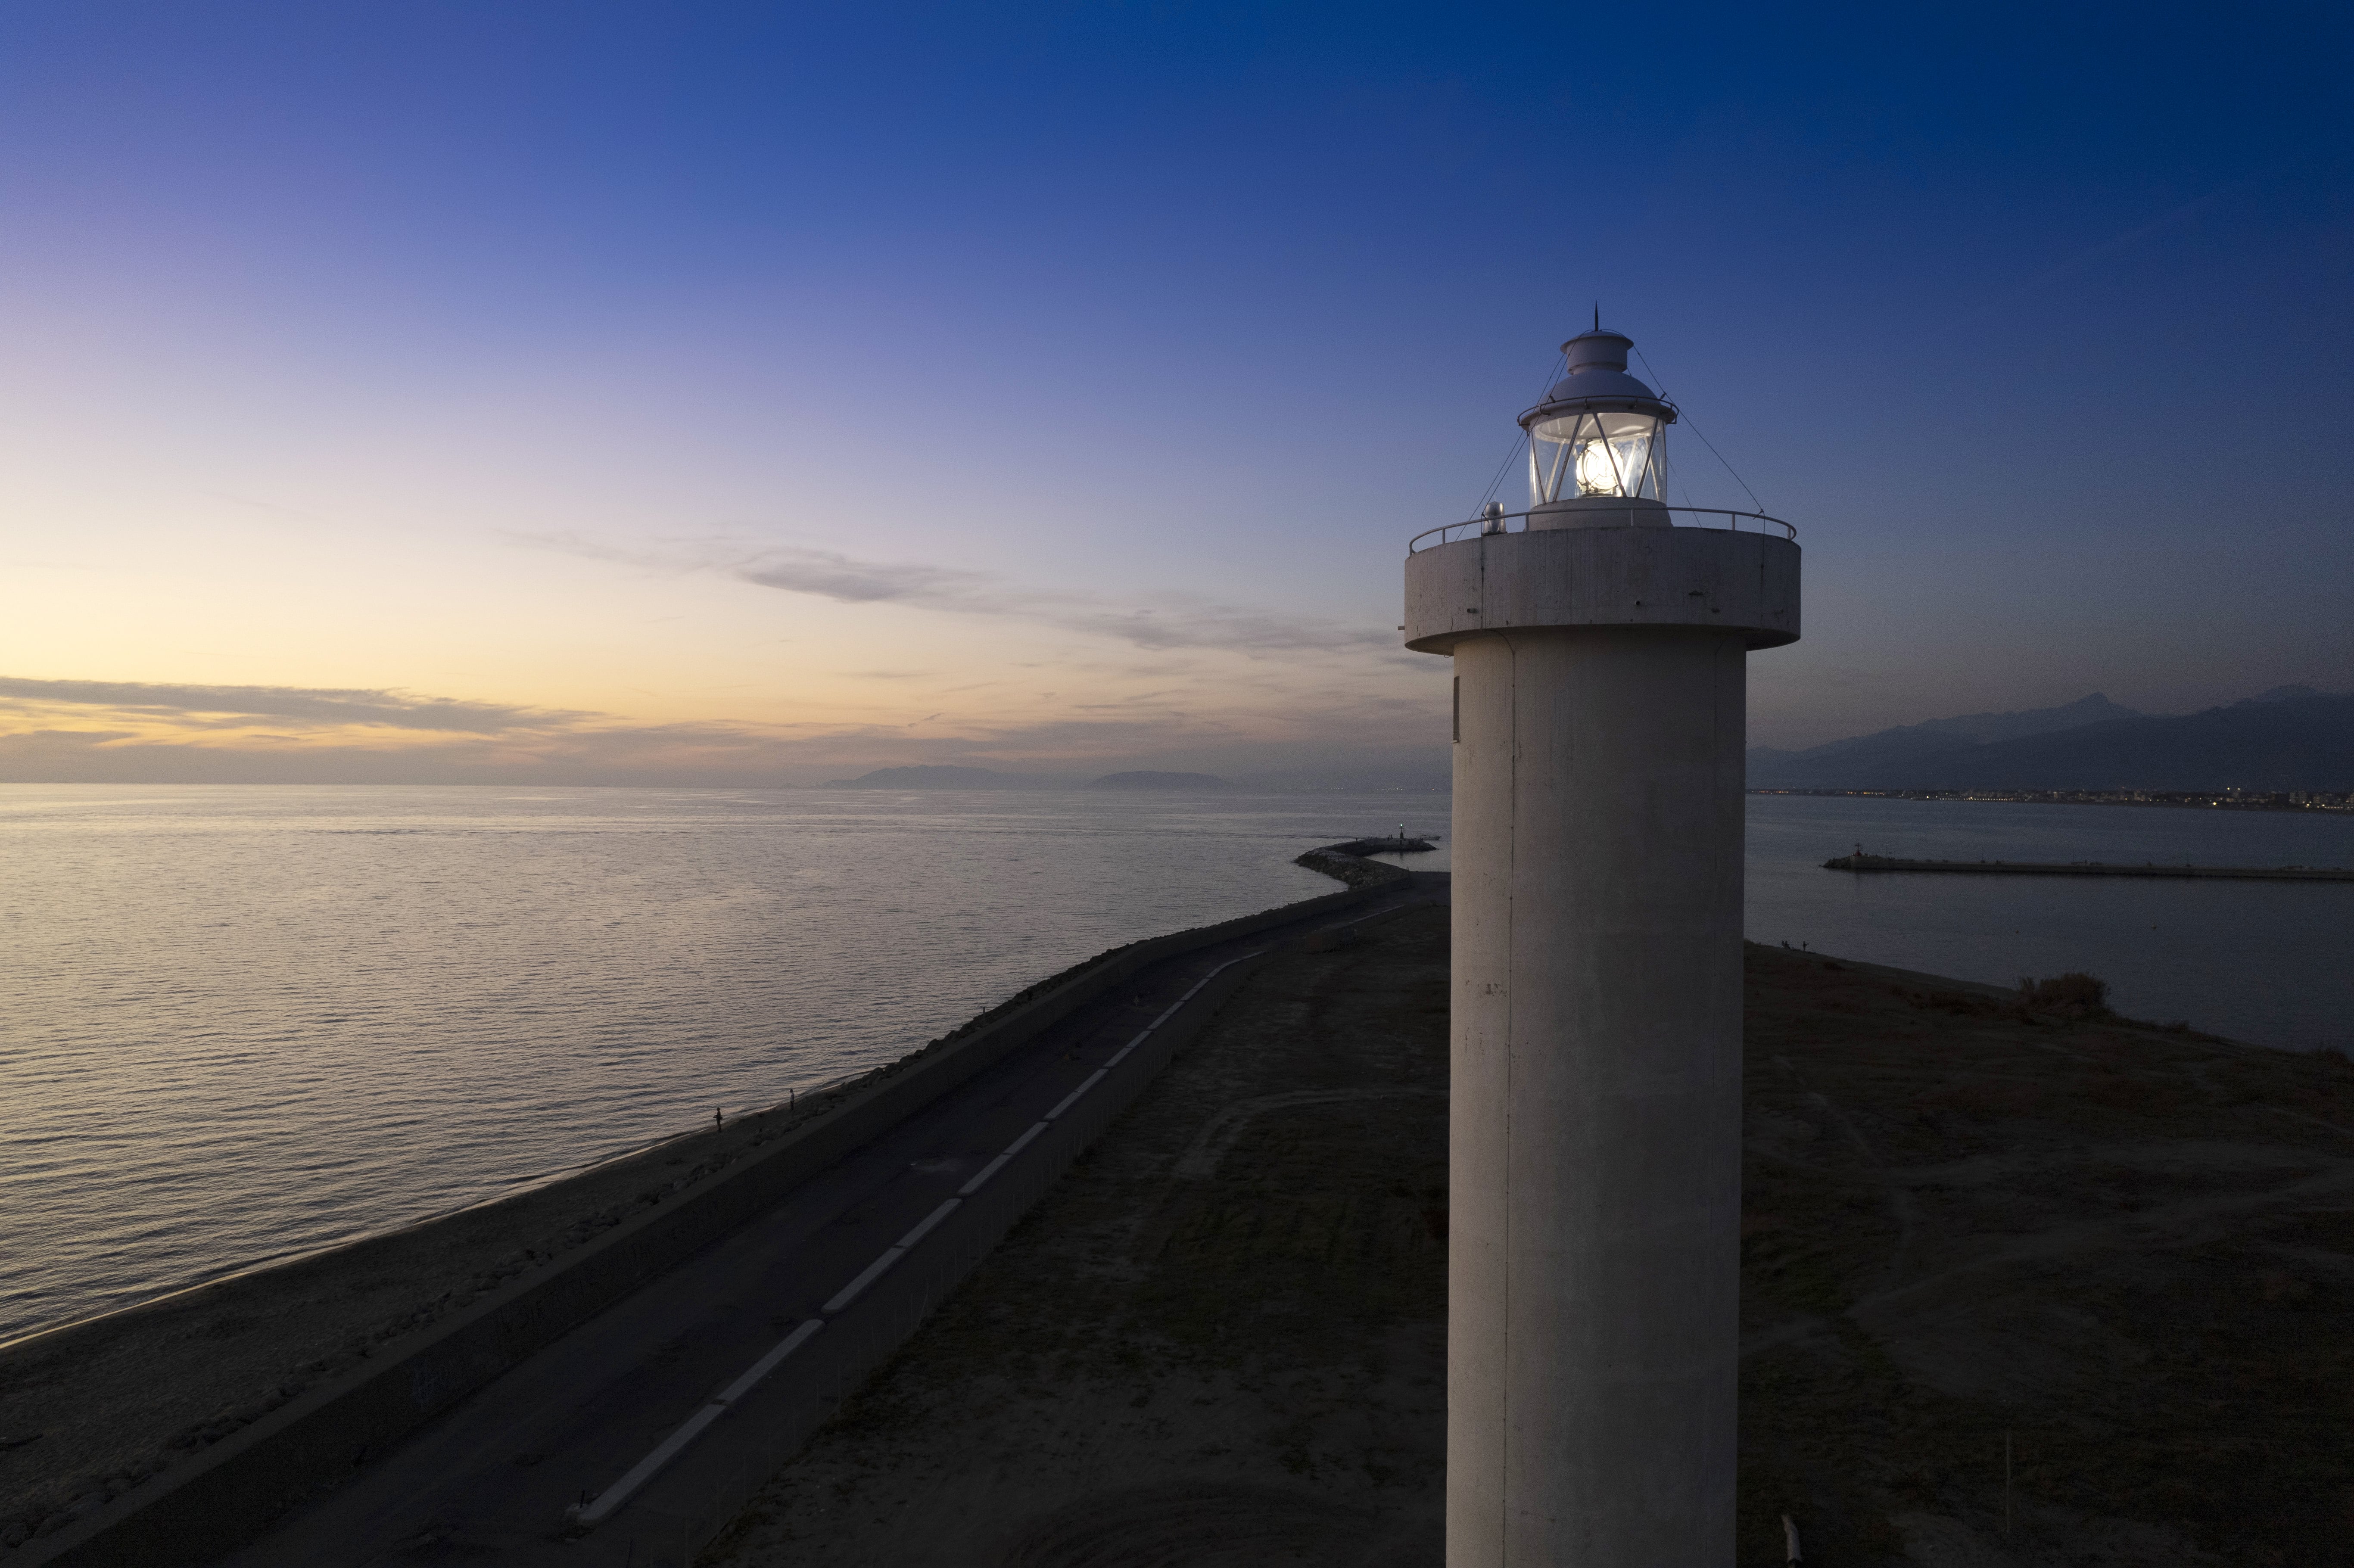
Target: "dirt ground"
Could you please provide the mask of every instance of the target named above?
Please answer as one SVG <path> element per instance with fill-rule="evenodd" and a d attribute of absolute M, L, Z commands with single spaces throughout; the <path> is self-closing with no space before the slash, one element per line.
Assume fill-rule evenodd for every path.
<path fill-rule="evenodd" d="M 1809 1564 L 2056 1565 L 2326 1564 L 2354 1560 L 2354 1066 L 2100 1018 L 2031 1012 L 1997 993 L 1778 949 L 1750 949 L 1740 1561 L 1781 1564 L 1783 1513 L 1799 1520 Z M 1430 908 L 1368 931 L 1362 945 L 1272 961 L 955 1297 L 704 1556 L 706 1564 L 1054 1568 L 1439 1563 L 1444 1391 L 1446 914 Z"/>
<path fill-rule="evenodd" d="M 1812 1521 L 1822 1561 L 1978 1564 L 2343 1563 L 2354 1561 L 2354 1074 L 2343 1057 L 2291 1054 L 2114 1021 L 2032 1014 L 1987 995 L 1924 986 L 1781 949 L 1752 948 L 1749 975 L 1744 1295 L 1743 1546 L 1756 1550 L 1780 1510 Z M 2010 1527 L 2004 1531 L 2005 1437 L 2010 1448 Z"/>

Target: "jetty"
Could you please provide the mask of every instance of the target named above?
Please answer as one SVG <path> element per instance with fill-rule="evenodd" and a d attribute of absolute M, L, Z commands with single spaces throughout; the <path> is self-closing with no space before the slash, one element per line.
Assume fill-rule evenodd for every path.
<path fill-rule="evenodd" d="M 1385 853 L 1405 853 L 1435 851 L 1437 845 L 1426 838 L 1401 836 L 1376 837 L 1353 840 L 1326 847 L 1333 853 L 1360 856 Z"/>
<path fill-rule="evenodd" d="M 2162 863 L 2115 864 L 2096 862 L 2041 863 L 1909 859 L 1864 853 L 1860 847 L 1853 853 L 1823 862 L 1824 869 L 1861 873 L 1939 873 L 1974 874 L 2306 881 L 2354 881 L 2354 867 L 2237 867 Z"/>

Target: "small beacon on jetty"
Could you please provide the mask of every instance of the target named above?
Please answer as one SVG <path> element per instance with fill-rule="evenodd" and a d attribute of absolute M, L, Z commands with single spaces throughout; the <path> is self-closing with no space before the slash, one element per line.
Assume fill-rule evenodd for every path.
<path fill-rule="evenodd" d="M 1405 567 L 1405 646 L 1455 659 L 1447 1560 L 1449 1568 L 1730 1568 L 1734 1563 L 1740 1182 L 1745 654 L 1798 638 L 1800 554 L 1789 525 L 1762 515 L 1665 505 L 1663 435 L 1678 409 L 1626 370 L 1631 339 L 1596 326 L 1563 345 L 1569 374 L 1518 421 L 1529 435 L 1530 507 L 1431 531 L 1413 542 Z"/>

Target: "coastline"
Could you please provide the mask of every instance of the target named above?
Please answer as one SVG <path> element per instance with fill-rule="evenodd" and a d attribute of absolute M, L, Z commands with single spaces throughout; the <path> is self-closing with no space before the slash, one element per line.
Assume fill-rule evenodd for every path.
<path fill-rule="evenodd" d="M 2173 809 L 2340 813 L 2354 811 L 2354 796 L 2316 791 L 2291 791 L 2254 794 L 2231 789 L 2177 791 L 2147 790 L 1855 789 L 1754 787 L 1744 790 L 1747 795 L 1950 801 L 2021 804 L 2103 805 Z"/>
<path fill-rule="evenodd" d="M 0 1152 L 0 1187 L 22 1183 L 0 1342 L 85 1319 L 260 1263 L 370 1236 L 505 1192 L 516 1179 L 576 1166 L 769 1104 L 898 1055 L 1045 974 L 1108 947 L 1323 893 L 1336 885 L 1287 863 L 1294 852 L 1396 818 L 1379 797 L 1320 796 L 1195 804 L 1104 792 L 1046 803 L 986 796 L 843 797 L 636 789 L 354 787 L 18 789 L 12 905 L 49 911 L 21 932 L 7 1035 L 34 1048 L 0 1060 L 0 1097 L 20 1112 Z M 122 854 L 122 877 L 81 874 Z"/>
<path fill-rule="evenodd" d="M 365 1421 L 360 1448 L 388 1439 L 666 1266 L 670 1255 L 730 1229 L 734 1212 L 762 1202 L 765 1185 L 831 1160 L 1148 961 L 1256 927 L 1353 904 L 1405 874 L 1378 866 L 1346 891 L 1110 949 L 1037 981 L 906 1056 L 780 1107 L 682 1136 L 529 1190 L 286 1262 L 246 1270 L 145 1303 L 23 1338 L 0 1350 L 0 1389 L 12 1422 L 0 1447 L 0 1553 L 105 1527 L 299 1423 L 325 1420 L 400 1365 L 446 1342 L 460 1364 L 416 1370 L 417 1414 L 389 1408 Z M 584 1297 L 565 1279 L 586 1266 L 591 1277 Z M 615 1269 L 612 1257 L 645 1255 Z"/>
<path fill-rule="evenodd" d="M 1935 874 L 1977 875 L 2094 876 L 2174 880 L 2354 881 L 2354 867 L 2274 867 L 2176 865 L 2158 863 L 2115 864 L 2097 862 L 2052 863 L 1914 859 L 1869 854 L 1859 852 L 1825 861 L 1823 869 L 1858 874 Z"/>
<path fill-rule="evenodd" d="M 1981 1260 L 1985 1236 L 2007 1233 L 2017 1213 L 2055 1224 L 2055 1202 L 2086 1210 L 2065 1223 L 2110 1238 L 2088 1245 L 2135 1248 L 2143 1202 L 2135 1183 L 2157 1181 L 2192 1207 L 2241 1202 L 2240 1188 L 2253 1171 L 2313 1167 L 2305 1183 L 2337 1192 L 2338 1162 L 2327 1153 L 2354 1120 L 2342 1060 L 2304 1060 L 2211 1037 L 2113 1019 L 2034 1015 L 2012 991 L 1940 976 L 1752 945 L 1751 1077 L 1755 1082 L 1750 1132 L 1753 1251 L 1760 1272 L 1744 1283 L 1766 1313 L 1752 1325 L 1753 1350 L 1763 1383 L 1744 1391 L 1744 1535 L 1802 1494 L 1809 1543 L 1845 1542 L 1858 1559 L 1989 1549 L 1981 1502 L 1936 1467 L 1966 1467 L 1952 1441 L 1977 1442 L 1986 1414 L 1913 1363 L 1939 1364 L 1916 1344 L 1899 1357 L 1912 1380 L 1889 1383 L 1855 1336 L 1928 1331 L 1902 1322 L 1920 1305 L 1884 1299 L 1925 1256 L 1947 1268 L 1946 1283 L 1922 1301 L 1956 1302 L 1983 1318 L 1971 1377 L 2003 1357 L 2020 1359 L 2042 1374 L 2065 1362 L 2071 1377 L 2094 1355 L 2064 1324 L 2019 1315 L 2013 1297 L 2045 1277 L 1998 1249 Z M 1436 1009 L 1421 995 L 1431 984 L 1432 955 L 1401 950 L 1398 940 L 1431 942 L 1430 924 L 1321 933 L 1289 948 L 1248 981 L 1197 1045 L 1178 1055 L 1174 1080 L 1190 1072 L 1196 1052 L 1224 1053 L 1223 1088 L 1140 1143 L 1138 1120 L 1161 1115 L 1157 1079 L 1098 1149 L 982 1266 L 980 1277 L 950 1298 L 938 1323 L 960 1339 L 919 1330 L 899 1360 L 874 1378 L 738 1521 L 721 1547 L 751 1562 L 789 1560 L 814 1541 L 836 1540 L 839 1561 L 912 1563 L 907 1545 L 827 1535 L 855 1524 L 843 1508 L 827 1502 L 843 1483 L 887 1510 L 896 1492 L 928 1476 L 956 1493 L 974 1474 L 964 1449 L 979 1442 L 959 1424 L 993 1411 L 989 1444 L 973 1448 L 1003 1458 L 1028 1451 L 1084 1446 L 1118 1427 L 1118 1464 L 1091 1472 L 1100 1478 L 1167 1460 L 1182 1484 L 1147 1489 L 1123 1501 L 1111 1522 L 1148 1533 L 1204 1519 L 1256 1520 L 1284 1539 L 1364 1542 L 1393 1525 L 1400 1531 L 1395 1559 L 1418 1562 L 1429 1502 L 1408 1478 L 1429 1459 L 1417 1423 L 1427 1423 L 1432 1354 L 1427 1301 L 1394 1315 L 1372 1338 L 1285 1342 L 1299 1364 L 1235 1361 L 1258 1331 L 1258 1319 L 1235 1320 L 1227 1365 L 1174 1370 L 1168 1376 L 1184 1386 L 1158 1393 L 1137 1367 L 1151 1364 L 1156 1331 L 1140 1336 L 1056 1298 L 1052 1283 L 1086 1282 L 1104 1266 L 1096 1257 L 1110 1223 L 1129 1245 L 1188 1245 L 1232 1234 L 1267 1234 L 1267 1223 L 1255 1206 L 1273 1201 L 1264 1170 L 1251 1178 L 1256 1196 L 1217 1200 L 1204 1211 L 1202 1181 L 1250 1171 L 1267 1151 L 1252 1152 L 1267 1138 L 1294 1150 L 1299 1116 L 1320 1124 L 1330 1115 L 1356 1129 L 1336 1144 L 1331 1128 L 1315 1135 L 1322 1150 L 1305 1171 L 1317 1181 L 1356 1169 L 1361 1158 L 1403 1156 L 1428 1139 L 1429 1065 L 1398 1070 L 1421 1076 L 1393 1087 L 1349 1079 L 1341 1098 L 1316 1075 L 1353 1062 L 1364 1049 L 1369 1029 L 1427 1032 L 1434 1020 L 1444 1043 L 1443 939 L 1437 959 L 1440 990 Z M 890 1067 L 874 1070 L 875 1083 L 838 1086 L 828 1107 L 796 1106 L 801 1121 L 760 1129 L 754 1118 L 713 1133 L 705 1128 L 529 1192 L 241 1277 L 253 1296 L 223 1290 L 212 1304 L 227 1308 L 212 1319 L 158 1311 L 136 1326 L 150 1339 L 147 1361 L 133 1370 L 135 1397 L 154 1408 L 260 1345 L 275 1349 L 281 1334 L 300 1333 L 312 1305 L 334 1311 L 337 1289 L 355 1281 L 412 1286 L 437 1267 L 449 1306 L 380 1340 L 355 1334 L 326 1346 L 345 1358 L 278 1401 L 221 1404 L 207 1420 L 187 1419 L 174 1435 L 196 1438 L 176 1458 L 203 1464 L 213 1444 L 236 1446 L 245 1427 L 300 1414 L 281 1408 L 335 1384 L 382 1377 L 417 1336 L 430 1337 L 467 1315 L 494 1312 L 566 1259 L 523 1243 L 490 1260 L 518 1266 L 511 1275 L 452 1272 L 476 1256 L 433 1245 L 459 1234 L 456 1223 L 582 1188 L 592 1176 L 643 1183 L 626 1192 L 643 1211 L 590 1234 L 580 1246 L 624 1224 L 644 1225 L 749 1159 L 765 1157 L 864 1089 L 890 1089 L 902 1069 L 1053 999 L 1073 980 L 1172 938 L 1130 944 L 1032 985 Z M 987 1499 L 1008 1482 L 981 1487 L 971 1505 L 1045 1552 L 1040 1563 L 1104 1522 L 1106 1515 L 1087 1498 L 1046 1496 L 1052 1478 L 1025 1477 L 1014 1494 L 1033 1511 L 1019 1518 Z M 980 1402 L 971 1383 L 941 1382 L 952 1351 L 967 1378 L 1006 1340 L 1009 1312 L 1043 1314 L 1030 1380 Z M 2031 1527 L 2081 1545 L 2088 1531 L 2123 1527 L 2086 1496 L 2053 1481 L 2055 1462 L 2046 1459 Z M 2259 1269 L 2264 1310 L 2295 1308 L 2306 1321 L 2337 1287 L 2296 1258 Z M 1384 1210 L 1344 1184 L 1329 1192 L 1303 1190 L 1304 1212 L 1343 1232 Z M 1858 1435 L 1882 1431 L 1892 1419 L 1927 1457 L 1911 1472 L 1897 1472 Z M 2085 1165 L 2098 1191 L 2011 1186 L 2054 1160 Z M 1143 1171 L 1145 1185 L 1117 1200 L 1116 1224 L 1099 1207 L 1100 1197 L 1087 1194 L 1106 1171 Z M 2087 1117 L 2098 1129 L 2134 1134 L 2150 1146 L 2128 1159 L 2107 1145 L 2087 1146 L 2067 1117 Z M 1401 1288 L 1428 1260 L 1396 1254 L 1405 1210 L 1379 1222 Z M 1389 1358 L 1372 1404 L 1350 1392 L 1349 1370 L 1365 1356 Z M 1253 1247 L 1241 1254 L 1232 1287 L 1262 1294 L 1273 1286 Z M 350 1262 L 366 1249 L 408 1239 L 419 1244 L 407 1255 L 363 1258 L 368 1268 L 321 1267 L 312 1278 L 309 1265 Z M 2189 1564 L 2204 1560 L 2179 1535 L 2160 1542 L 2149 1563 Z M 2174 1234 L 2165 1209 L 2147 1226 L 2159 1249 L 2211 1245 Z M 1348 1467 L 1366 1477 L 1372 1489 L 1323 1497 L 1317 1489 Z M 1970 1282 L 1989 1269 L 2005 1274 L 2002 1301 L 1976 1302 Z M 12 1416 L 24 1366 L 0 1349 L 0 1394 L 9 1394 Z M 1193 1193 L 1185 1212 L 1136 1209 L 1150 1194 Z M 2267 1138 L 2265 1111 L 2323 1129 Z M 1212 1138 L 1238 1103 L 1280 1102 Z M 1190 1435 L 1194 1448 L 1161 1453 L 1154 1424 Z M 1067 1204 L 1098 1204 L 1094 1229 L 1073 1229 Z M 1414 1224 L 1427 1228 L 1428 1195 L 1407 1181 Z M 2024 1138 L 2029 1164 L 2013 1174 L 2001 1150 Z M 1289 1287 L 1312 1307 L 1320 1277 L 1312 1269 Z M 2283 1363 L 2270 1348 L 2261 1348 L 2258 1375 L 2275 1379 Z M 302 1300 L 267 1302 L 267 1292 L 294 1285 L 311 1293 Z M 47 1562 L 58 1538 L 32 1542 L 25 1562 Z M 928 1517 L 924 1500 L 937 1490 L 904 1498 L 908 1519 Z M 2326 1442 L 2300 1474 L 2338 1462 Z M 30 1450 L 0 1450 L 1 1478 Z M 715 1140 L 740 1133 L 755 1147 L 729 1152 Z M 1370 867 L 1375 888 L 1404 875 L 1391 867 Z M 2131 1404 L 2126 1392 L 2103 1391 L 2104 1410 Z M 237 1325 L 257 1300 L 274 1319 Z M 2248 1358 L 2228 1349 L 2204 1352 L 2241 1368 Z M 2267 1254 L 2261 1235 L 2241 1248 L 2261 1264 Z M 2230 1278 L 2201 1274 L 2200 1290 L 2230 1287 Z M 1872 1204 L 1887 1204 L 1893 1231 L 1866 1213 Z M 1928 1175 L 1905 1175 L 1904 1160 L 1932 1160 Z M 1313 1395 L 1279 1393 L 1322 1379 L 1327 1387 Z M 108 1319 L 88 1319 L 51 1334 L 93 1330 Z M 1313 865 L 1338 846 L 1308 852 L 1299 863 Z M 1248 1083 L 1239 1075 L 1274 1070 L 1278 1078 Z M 1175 1189 L 1170 1160 L 1192 1171 Z M 1057 1363 L 1048 1340 L 1066 1347 L 1072 1358 Z M 1364 1446 L 1369 1422 L 1388 1435 Z M 176 1297 L 109 1319 L 159 1309 Z M 1140 1387 L 1150 1411 L 1130 1411 Z M 910 1365 L 936 1383 L 908 1383 Z M 1106 1277 L 1125 1277 L 1129 1265 L 1116 1262 Z M 2259 1216 L 2259 1228 L 2297 1220 Z M 1363 1098 L 1380 1102 L 1379 1128 Z M 153 1560 L 74 1556 L 70 1562 Z M 161 1423 L 143 1428 L 151 1450 Z M 1122 1345 L 1148 1359 L 1124 1361 Z M 2113 1481 L 2121 1473 L 2114 1464 L 2099 1472 Z M 1033 1419 L 1052 1412 L 1051 1432 Z M 2324 1372 L 2338 1363 L 2325 1356 L 2315 1363 Z M 1871 1374 L 1857 1382 L 1855 1356 Z M 245 1384 L 229 1388 L 223 1398 L 239 1398 Z"/>

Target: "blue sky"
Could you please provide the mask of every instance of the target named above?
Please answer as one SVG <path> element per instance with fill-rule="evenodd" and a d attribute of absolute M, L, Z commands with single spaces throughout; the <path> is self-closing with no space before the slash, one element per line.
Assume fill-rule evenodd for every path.
<path fill-rule="evenodd" d="M 537 777 L 806 781 L 882 762 L 1277 768 L 1437 753 L 1446 664 L 1394 647 L 1403 541 L 1479 501 L 1562 341 L 1599 304 L 1688 416 L 1670 441 L 1680 500 L 1764 507 L 1797 524 L 1807 553 L 1807 639 L 1752 661 L 1753 739 L 1786 747 L 1953 712 L 2048 705 L 2098 689 L 2137 708 L 2182 712 L 2287 682 L 2349 687 L 2354 182 L 2345 107 L 2354 28 L 2327 6 L 1578 10 L 1503 7 L 97 5 L 0 14 L 0 777 Z"/>

